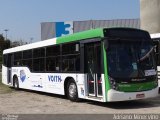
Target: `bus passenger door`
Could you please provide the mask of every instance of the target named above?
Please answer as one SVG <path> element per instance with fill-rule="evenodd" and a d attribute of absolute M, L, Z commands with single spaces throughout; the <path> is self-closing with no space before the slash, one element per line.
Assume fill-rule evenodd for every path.
<path fill-rule="evenodd" d="M 7 59 L 7 82 L 8 84 L 13 82 L 11 81 L 12 77 L 11 79 L 12 76 L 11 70 L 12 71 L 11 69 L 13 60 L 13 55 L 12 54 L 8 54 Z"/>
<path fill-rule="evenodd" d="M 89 94 L 87 95 L 97 97 L 102 96 L 102 89 L 101 72 L 101 46 L 100 42 L 96 42 L 94 43 L 86 43 L 84 46 L 85 50 L 84 52 L 85 54 L 84 59 L 85 67 L 84 65 L 85 73 L 87 73 L 87 77 L 88 91 Z"/>

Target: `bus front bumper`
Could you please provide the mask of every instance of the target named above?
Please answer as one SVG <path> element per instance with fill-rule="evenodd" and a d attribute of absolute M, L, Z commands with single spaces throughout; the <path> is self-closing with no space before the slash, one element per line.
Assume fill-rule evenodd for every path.
<path fill-rule="evenodd" d="M 156 88 L 148 91 L 134 92 L 121 92 L 111 89 L 108 91 L 107 97 L 107 101 L 111 102 L 114 101 L 124 101 L 133 100 L 144 99 L 148 98 L 157 97 L 158 95 L 158 93 L 159 87 Z"/>

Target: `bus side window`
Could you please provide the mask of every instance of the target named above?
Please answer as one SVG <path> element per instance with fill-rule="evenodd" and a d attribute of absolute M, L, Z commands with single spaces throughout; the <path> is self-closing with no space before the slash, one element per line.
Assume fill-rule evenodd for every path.
<path fill-rule="evenodd" d="M 17 52 L 15 53 L 14 54 L 14 64 L 15 66 L 19 66 L 22 65 L 22 52 Z"/>
<path fill-rule="evenodd" d="M 62 65 L 63 66 L 62 70 L 65 72 L 69 71 L 69 60 L 63 60 Z"/>
<path fill-rule="evenodd" d="M 76 71 L 80 71 L 80 55 L 78 55 L 75 61 Z"/>
<path fill-rule="evenodd" d="M 32 62 L 32 48 L 31 50 L 27 50 L 23 51 L 23 55 L 22 66 L 27 67 L 30 69 L 31 72 L 33 67 Z"/>
<path fill-rule="evenodd" d="M 68 44 L 63 44 L 62 47 L 62 61 L 63 59 L 62 64 L 62 72 L 75 72 L 80 71 L 80 54 L 79 47 L 79 43 L 66 43 Z"/>
<path fill-rule="evenodd" d="M 52 72 L 56 71 L 59 71 L 60 70 L 59 61 L 59 57 L 49 57 L 51 58 L 46 58 L 46 71 L 54 71 Z"/>
<path fill-rule="evenodd" d="M 60 45 L 52 45 L 54 46 L 50 46 L 46 47 L 46 71 L 49 72 L 56 72 L 60 71 L 60 65 L 59 67 L 60 63 L 59 64 L 60 60 Z"/>
<path fill-rule="evenodd" d="M 40 72 L 44 72 L 45 70 L 45 48 L 36 48 L 38 49 L 33 49 L 33 71 Z"/>

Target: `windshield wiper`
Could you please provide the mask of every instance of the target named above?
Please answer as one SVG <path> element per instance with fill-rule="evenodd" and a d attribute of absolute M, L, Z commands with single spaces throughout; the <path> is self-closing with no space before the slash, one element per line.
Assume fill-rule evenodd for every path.
<path fill-rule="evenodd" d="M 139 59 L 139 61 L 142 61 L 149 57 L 150 53 L 153 51 L 154 47 L 151 48 L 151 49 L 146 55 Z"/>

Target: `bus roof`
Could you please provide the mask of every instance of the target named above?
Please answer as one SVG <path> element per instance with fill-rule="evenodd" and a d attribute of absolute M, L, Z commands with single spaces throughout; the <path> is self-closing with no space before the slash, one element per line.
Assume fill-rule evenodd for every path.
<path fill-rule="evenodd" d="M 61 37 L 57 38 L 57 44 L 68 42 L 76 41 L 77 40 L 81 40 L 89 38 L 103 37 L 104 36 L 103 31 L 104 28 L 96 28 L 98 29 L 94 29 L 81 32 L 69 35 L 68 35 Z"/>
<path fill-rule="evenodd" d="M 4 50 L 3 53 L 4 54 L 16 52 L 26 50 L 37 48 L 42 47 L 53 45 L 58 44 L 69 42 L 80 40 L 86 39 L 89 38 L 103 37 L 103 28 L 97 28 L 99 29 L 94 29 L 81 32 L 72 34 L 71 35 L 61 36 L 63 37 L 54 38 L 46 40 L 33 43 L 29 44 L 16 47 Z"/>
<path fill-rule="evenodd" d="M 64 43 L 71 42 L 75 41 L 89 39 L 89 38 L 93 38 L 104 37 L 105 36 L 103 30 L 104 32 L 104 29 L 106 30 L 113 29 L 111 30 L 115 29 L 119 29 L 119 30 L 123 29 L 138 30 L 142 31 L 143 30 L 132 28 L 128 28 L 118 27 L 120 28 L 114 27 L 116 28 L 112 27 L 114 28 L 102 28 L 93 29 L 77 33 L 76 33 L 69 35 L 64 36 L 50 39 L 46 40 L 33 43 L 29 44 L 16 47 L 4 50 L 3 53 L 4 54 L 16 52 L 21 51 L 37 48 L 44 47 L 52 45 Z"/>
<path fill-rule="evenodd" d="M 33 43 L 20 46 L 8 49 L 4 50 L 3 53 L 4 54 L 16 52 L 25 50 L 32 49 L 40 47 L 42 47 L 50 45 L 56 44 L 56 38 L 52 38 L 54 39 L 50 39 L 43 41 Z"/>

